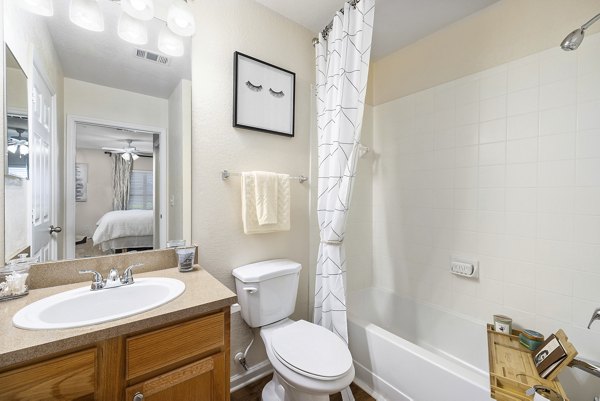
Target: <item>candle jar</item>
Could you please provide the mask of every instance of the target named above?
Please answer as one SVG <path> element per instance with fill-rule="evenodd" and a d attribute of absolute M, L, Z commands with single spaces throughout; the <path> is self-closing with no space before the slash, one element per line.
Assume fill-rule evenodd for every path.
<path fill-rule="evenodd" d="M 7 265 L 0 269 L 0 301 L 8 300 L 22 297 L 28 294 L 29 290 L 29 269 L 32 263 L 37 262 L 37 258 L 28 258 L 26 254 L 20 254 L 17 259 L 9 261 Z"/>

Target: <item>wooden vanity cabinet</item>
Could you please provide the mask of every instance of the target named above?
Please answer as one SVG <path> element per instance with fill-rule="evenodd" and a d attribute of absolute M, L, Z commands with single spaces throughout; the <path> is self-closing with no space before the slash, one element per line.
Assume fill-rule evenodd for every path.
<path fill-rule="evenodd" d="M 109 401 L 121 400 L 128 401 L 229 401 L 229 307 L 217 312 L 156 329 L 110 339 L 100 342 L 91 348 L 69 353 L 43 361 L 0 372 L 0 400 L 66 400 L 81 401 L 86 400 Z"/>

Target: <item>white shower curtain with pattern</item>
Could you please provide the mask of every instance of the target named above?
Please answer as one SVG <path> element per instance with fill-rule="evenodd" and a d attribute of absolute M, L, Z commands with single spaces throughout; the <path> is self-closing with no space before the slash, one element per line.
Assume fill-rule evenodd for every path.
<path fill-rule="evenodd" d="M 354 178 L 356 174 L 363 116 L 371 47 L 375 0 L 361 0 L 354 5 L 346 3 L 342 12 L 336 13 L 331 31 L 326 39 L 320 34 L 316 45 L 318 152 L 319 173 L 317 209 L 321 240 L 317 264 L 314 321 L 336 333 L 347 343 L 348 339 L 347 330 L 345 288 L 346 258 L 344 248 L 344 240 Z"/>

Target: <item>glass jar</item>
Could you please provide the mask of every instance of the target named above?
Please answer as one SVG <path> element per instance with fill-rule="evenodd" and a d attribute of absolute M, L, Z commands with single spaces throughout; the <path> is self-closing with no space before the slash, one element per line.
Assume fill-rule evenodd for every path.
<path fill-rule="evenodd" d="M 18 298 L 27 295 L 29 291 L 29 270 L 31 265 L 37 262 L 37 258 L 31 258 L 27 257 L 27 254 L 20 254 L 16 259 L 9 261 L 7 265 L 0 269 L 0 301 L 8 300 Z"/>

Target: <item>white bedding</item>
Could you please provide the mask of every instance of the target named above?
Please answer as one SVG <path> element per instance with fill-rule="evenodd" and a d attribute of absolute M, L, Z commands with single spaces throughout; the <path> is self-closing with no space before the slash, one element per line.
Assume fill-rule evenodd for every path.
<path fill-rule="evenodd" d="M 99 245 L 104 242 L 119 238 L 127 237 L 148 236 L 153 236 L 153 225 L 154 215 L 153 210 L 124 210 L 122 211 L 111 211 L 102 216 L 97 223 L 97 227 L 93 235 L 93 241 L 94 245 Z"/>

